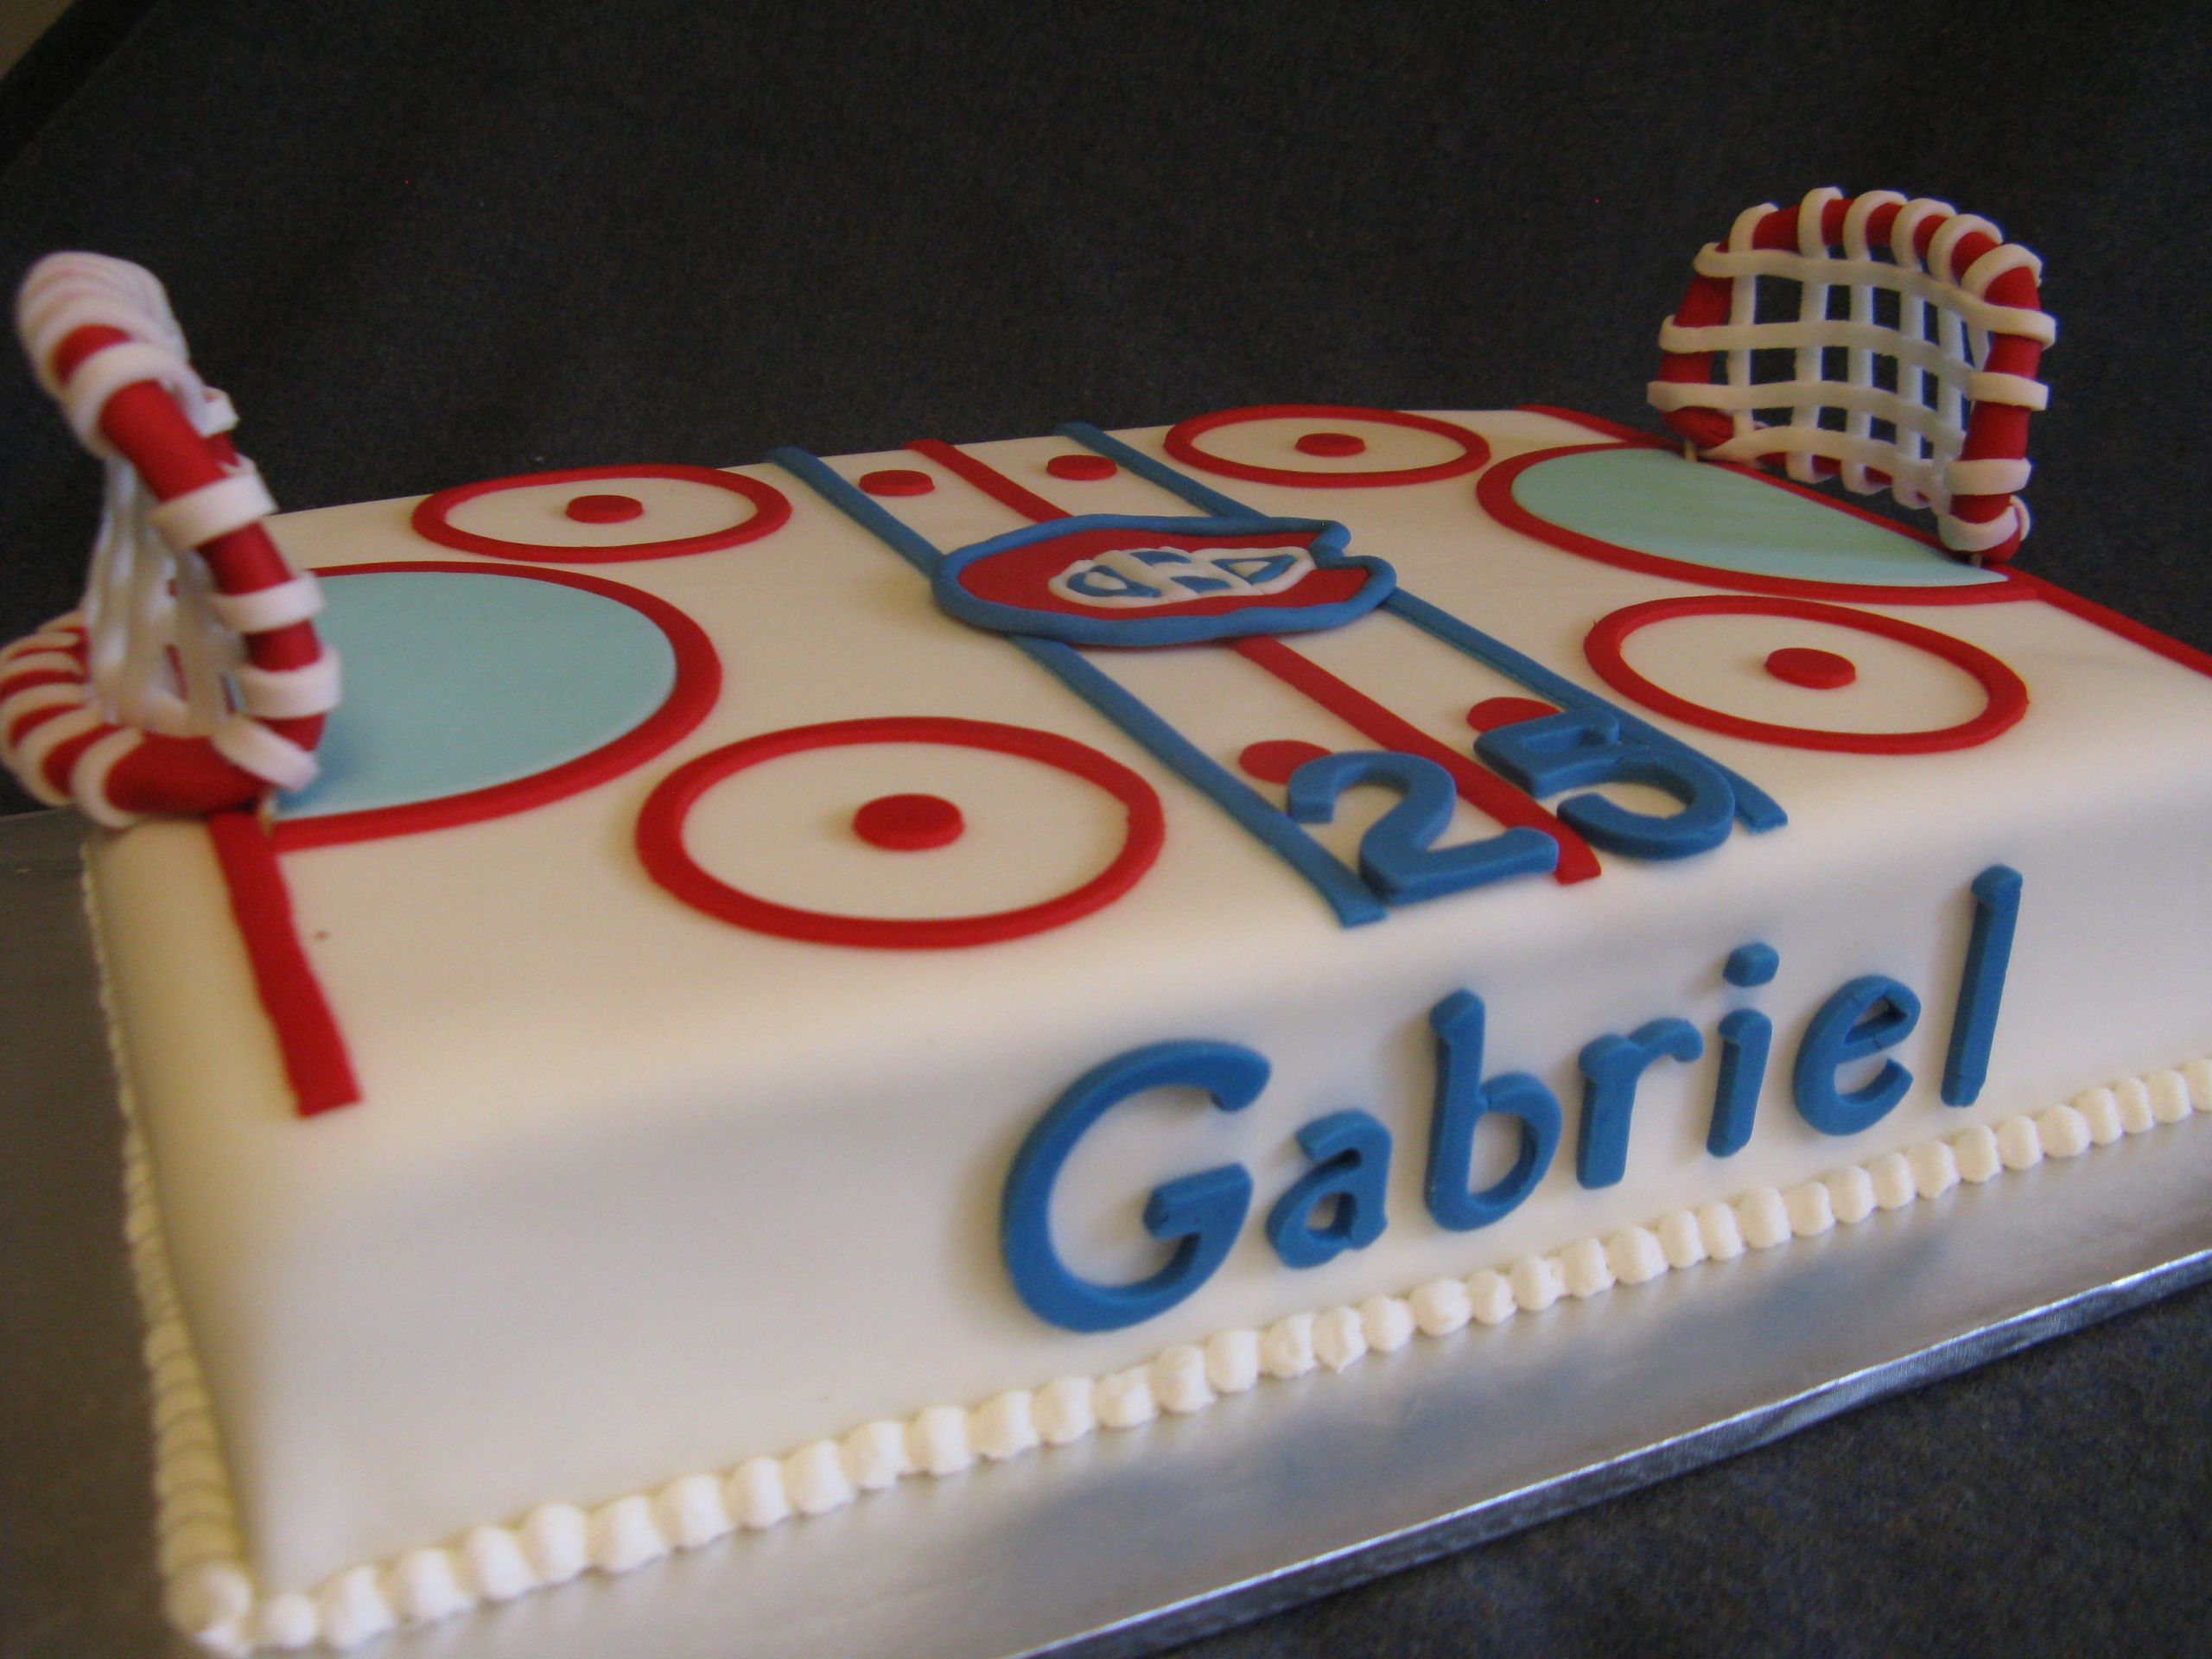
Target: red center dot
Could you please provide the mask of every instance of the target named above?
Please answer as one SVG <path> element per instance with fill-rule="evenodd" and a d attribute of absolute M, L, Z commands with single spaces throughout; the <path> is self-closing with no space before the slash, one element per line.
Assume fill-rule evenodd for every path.
<path fill-rule="evenodd" d="M 565 504 L 564 513 L 571 521 L 585 524 L 612 524 L 626 522 L 640 517 L 645 511 L 644 503 L 627 494 L 608 493 L 582 494 L 571 499 Z"/>
<path fill-rule="evenodd" d="M 1089 454 L 1065 454 L 1054 456 L 1046 462 L 1046 471 L 1053 477 L 1070 481 L 1099 481 L 1112 477 L 1117 470 L 1116 464 L 1105 456 Z"/>
<path fill-rule="evenodd" d="M 1525 721 L 1545 717 L 1559 712 L 1553 705 L 1534 699 L 1509 696 L 1501 696 L 1483 700 L 1471 706 L 1466 712 L 1465 720 L 1469 727 L 1479 732 L 1487 732 Z"/>
<path fill-rule="evenodd" d="M 1364 440 L 1352 434 L 1336 431 L 1319 431 L 1304 434 L 1295 441 L 1295 448 L 1306 455 L 1324 458 L 1344 458 L 1362 454 L 1368 447 Z"/>
<path fill-rule="evenodd" d="M 1858 676 L 1855 665 L 1848 658 L 1834 652 L 1811 647 L 1784 647 L 1772 652 L 1764 661 L 1768 674 L 1786 683 L 1813 690 L 1835 690 L 1852 684 Z"/>
<path fill-rule="evenodd" d="M 1295 740 L 1272 740 L 1253 743 L 1240 752 L 1239 765 L 1249 775 L 1265 782 L 1284 785 L 1299 768 L 1313 760 L 1325 758 L 1331 752 L 1313 743 Z"/>
<path fill-rule="evenodd" d="M 928 474 L 917 470 L 903 468 L 887 468 L 868 472 L 858 480 L 860 488 L 869 495 L 883 497 L 912 497 L 932 493 L 936 482 Z"/>
<path fill-rule="evenodd" d="M 880 849 L 897 851 L 925 850 L 944 846 L 957 840 L 964 830 L 964 820 L 957 804 L 925 792 L 884 796 L 867 802 L 855 811 L 853 820 L 854 832 L 864 842 Z"/>

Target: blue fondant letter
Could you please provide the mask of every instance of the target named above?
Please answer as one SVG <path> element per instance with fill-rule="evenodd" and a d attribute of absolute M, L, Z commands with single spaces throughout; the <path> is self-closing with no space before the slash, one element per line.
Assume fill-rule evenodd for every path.
<path fill-rule="evenodd" d="M 1562 1116 L 1555 1097 L 1537 1078 L 1524 1073 L 1508 1074 L 1484 1084 L 1481 1077 L 1486 1012 L 1479 997 L 1463 990 L 1448 996 L 1432 1009 L 1429 1020 L 1437 1038 L 1437 1077 L 1426 1183 L 1426 1202 L 1434 1221 L 1446 1229 L 1466 1231 L 1496 1222 L 1516 1208 L 1548 1171 L 1562 1133 Z M 1473 1139 L 1480 1119 L 1491 1113 L 1518 1122 L 1521 1147 L 1514 1166 L 1501 1179 L 1480 1192 L 1470 1192 Z"/>
<path fill-rule="evenodd" d="M 1833 995 L 1815 1014 L 1798 1051 L 1793 1071 L 1795 1098 L 1800 1115 L 1815 1129 L 1832 1135 L 1853 1135 L 1872 1126 L 1897 1105 L 1911 1084 L 1911 1072 L 1894 1060 L 1885 1060 L 1874 1076 L 1856 1090 L 1839 1090 L 1835 1074 L 1843 1065 L 1868 1058 L 1904 1039 L 1918 1023 L 1920 1001 L 1909 988 L 1885 976 L 1872 975 L 1853 979 Z"/>
<path fill-rule="evenodd" d="M 1321 1265 L 1347 1249 L 1363 1249 L 1378 1238 L 1387 1224 L 1383 1209 L 1392 1139 L 1384 1127 L 1365 1111 L 1343 1110 L 1316 1120 L 1298 1131 L 1298 1144 L 1315 1165 L 1285 1192 L 1270 1211 L 1265 1231 L 1285 1264 L 1295 1269 Z"/>
<path fill-rule="evenodd" d="M 1729 955 L 1724 965 L 1723 978 L 1732 986 L 1748 988 L 1766 985 L 1773 981 L 1779 969 L 1779 955 L 1772 946 L 1762 942 L 1753 941 L 1739 946 Z"/>
<path fill-rule="evenodd" d="M 1724 1017 L 1718 1027 L 1721 1046 L 1713 1109 L 1708 1131 L 1707 1151 L 1714 1156 L 1727 1157 L 1744 1147 L 1751 1132 L 1771 1040 L 1772 1023 L 1765 1015 L 1753 1009 L 1736 1009 Z"/>
<path fill-rule="evenodd" d="M 1166 1264 L 1147 1278 L 1124 1285 L 1100 1285 L 1077 1277 L 1062 1262 L 1052 1241 L 1048 1210 L 1056 1179 L 1082 1135 L 1108 1111 L 1128 1097 L 1158 1088 L 1183 1087 L 1205 1090 L 1222 1111 L 1240 1111 L 1259 1096 L 1270 1073 L 1268 1061 L 1253 1050 L 1230 1044 L 1185 1040 L 1140 1047 L 1103 1063 L 1080 1078 L 1057 1100 L 1026 1137 L 1009 1169 L 1001 1204 L 1001 1246 L 1009 1274 L 1022 1300 L 1040 1318 L 1062 1328 L 1087 1332 L 1118 1329 L 1149 1319 L 1179 1303 L 1208 1280 L 1226 1256 L 1249 1208 L 1253 1181 L 1242 1165 L 1224 1165 L 1168 1182 L 1154 1190 L 1142 1214 L 1147 1233 L 1174 1247 Z"/>
<path fill-rule="evenodd" d="M 1997 864 L 1982 872 L 1971 885 L 1974 912 L 1958 1001 L 1955 1007 L 1941 1096 L 1949 1106 L 1966 1106 L 1975 1103 L 1986 1080 L 1998 1014 L 2006 976 L 2024 884 L 2018 871 Z"/>
<path fill-rule="evenodd" d="M 1595 1039 L 1582 1048 L 1577 1063 L 1586 1081 L 1577 1150 L 1577 1177 L 1584 1187 L 1594 1188 L 1617 1184 L 1624 1173 L 1632 1109 L 1638 1082 L 1649 1065 L 1662 1057 L 1688 1063 L 1703 1054 L 1704 1041 L 1695 1028 L 1681 1019 L 1669 1017 L 1647 1022 L 1629 1037 L 1610 1034 Z"/>

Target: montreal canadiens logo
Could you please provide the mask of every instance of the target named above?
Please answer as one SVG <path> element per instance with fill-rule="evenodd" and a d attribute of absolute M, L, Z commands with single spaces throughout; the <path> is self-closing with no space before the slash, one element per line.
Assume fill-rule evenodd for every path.
<path fill-rule="evenodd" d="M 1249 517 L 1147 518 L 1095 516 L 1051 521 L 961 550 L 945 558 L 934 581 L 939 606 L 963 621 L 998 632 L 1059 639 L 1069 643 L 1135 646 L 1193 643 L 1241 636 L 1315 631 L 1336 626 L 1376 607 L 1395 587 L 1392 569 L 1380 559 L 1346 555 L 1347 531 L 1332 522 Z"/>
<path fill-rule="evenodd" d="M 1294 587 L 1316 567 L 1309 553 L 1302 545 L 1195 555 L 1177 547 L 1123 549 L 1077 561 L 1047 584 L 1049 592 L 1080 606 L 1109 608 L 1153 608 L 1211 594 L 1272 594 Z"/>

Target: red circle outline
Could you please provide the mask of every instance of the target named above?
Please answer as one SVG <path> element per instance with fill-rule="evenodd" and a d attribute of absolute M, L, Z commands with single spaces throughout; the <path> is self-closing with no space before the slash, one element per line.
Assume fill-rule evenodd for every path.
<path fill-rule="evenodd" d="M 1933 753 L 1971 747 L 1990 741 L 2018 722 L 2028 709 L 2028 689 L 2015 672 L 1990 653 L 1961 639 L 1898 619 L 1809 601 L 1777 597 L 1703 594 L 1647 601 L 1615 611 L 1599 620 L 1585 639 L 1585 655 L 1599 676 L 1615 690 L 1655 712 L 1723 734 L 1782 746 L 1814 750 L 1885 754 Z M 1987 702 L 1979 715 L 1952 727 L 1895 733 L 1834 732 L 1758 721 L 1706 707 L 1662 690 L 1627 664 L 1622 647 L 1629 634 L 1651 623 L 1681 615 L 1748 614 L 1790 617 L 1843 626 L 1918 647 L 1959 668 L 1980 683 Z"/>
<path fill-rule="evenodd" d="M 675 678 L 667 696 L 643 721 L 600 747 L 530 776 L 451 796 L 274 823 L 270 837 L 283 852 L 410 834 L 505 817 L 558 800 L 632 771 L 680 741 L 706 718 L 720 695 L 721 672 L 719 657 L 700 624 L 667 601 L 644 590 L 585 573 L 442 561 L 397 561 L 323 569 L 315 573 L 321 580 L 372 574 L 442 574 L 538 581 L 585 591 L 629 606 L 661 630 L 673 653 Z"/>
<path fill-rule="evenodd" d="M 533 563 L 603 563 L 685 556 L 731 548 L 760 538 L 781 526 L 790 518 L 790 501 L 772 485 L 736 474 L 677 464 L 639 464 L 569 469 L 480 481 L 443 490 L 419 502 L 410 517 L 412 530 L 429 541 L 461 550 L 513 562 Z M 689 537 L 607 546 L 565 546 L 499 539 L 460 529 L 450 523 L 452 510 L 479 497 L 511 489 L 609 480 L 666 478 L 700 483 L 738 495 L 753 505 L 753 516 L 728 529 Z"/>
<path fill-rule="evenodd" d="M 1476 471 L 1487 463 L 1491 451 L 1484 439 L 1469 429 L 1430 416 L 1389 410 L 1324 404 L 1247 405 L 1188 418 L 1171 429 L 1163 443 L 1169 457 L 1200 470 L 1246 481 L 1313 487 L 1393 487 L 1449 479 Z M 1221 458 L 1199 448 L 1195 440 L 1219 428 L 1260 419 L 1306 418 L 1340 421 L 1367 421 L 1433 433 L 1460 445 L 1464 453 L 1453 460 L 1425 467 L 1370 471 L 1318 471 L 1258 466 Z"/>
<path fill-rule="evenodd" d="M 1155 861 L 1164 842 L 1164 815 L 1158 795 L 1142 776 L 1076 740 L 1033 728 L 947 716 L 882 716 L 783 728 L 710 750 L 680 766 L 656 786 L 639 815 L 636 849 L 651 878 L 678 899 L 705 914 L 751 931 L 809 942 L 878 949 L 954 948 L 1000 942 L 1048 931 L 1103 908 L 1132 888 Z M 1007 911 L 944 918 L 873 918 L 813 911 L 763 899 L 723 882 L 699 865 L 683 843 L 683 821 L 706 790 L 734 772 L 783 755 L 828 747 L 899 742 L 932 743 L 1007 753 L 1042 762 L 1097 785 L 1124 804 L 1129 826 L 1123 844 L 1105 868 L 1076 888 L 1035 904 Z"/>
<path fill-rule="evenodd" d="M 1726 586 L 1740 592 L 1780 596 L 1835 599 L 1868 604 L 1926 606 L 1980 604 L 2024 600 L 2034 596 L 2031 588 L 2009 568 L 1993 568 L 1993 582 L 1945 587 L 1859 585 L 1705 567 L 1627 548 L 1552 523 L 1520 505 L 1511 493 L 1516 479 L 1536 464 L 1568 455 L 1613 449 L 1658 449 L 1679 453 L 1677 447 L 1637 436 L 1614 442 L 1564 445 L 1527 452 L 1500 461 L 1477 482 L 1478 504 L 1497 523 L 1565 551 L 1627 569 L 1705 585 Z M 1782 489 L 1930 547 L 1948 559 L 1955 557 L 1934 537 L 1789 480 L 1732 463 L 1701 461 L 1699 465 L 1718 467 L 1767 486 Z"/>

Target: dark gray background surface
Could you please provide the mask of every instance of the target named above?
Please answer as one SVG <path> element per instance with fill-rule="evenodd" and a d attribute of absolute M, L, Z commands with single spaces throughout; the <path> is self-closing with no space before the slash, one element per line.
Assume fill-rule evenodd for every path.
<path fill-rule="evenodd" d="M 2212 118 L 2207 25 L 2177 8 L 1391 6 L 795 7 L 265 1 L 92 9 L 0 85 L 0 281 L 50 248 L 83 245 L 142 260 L 167 279 L 203 367 L 245 413 L 238 437 L 287 508 L 331 505 L 569 464 L 749 461 L 781 442 L 828 453 L 1037 434 L 1071 416 L 1112 427 L 1277 399 L 1471 409 L 1542 400 L 1649 426 L 1642 389 L 1693 252 L 1746 205 L 1824 184 L 1935 194 L 1992 217 L 2046 257 L 2053 408 L 2036 423 L 2029 569 L 2211 649 L 2204 409 L 2212 387 L 2206 176 Z M 1207 1655 L 1325 1652 L 2212 1651 L 2212 1298 L 2202 1292 L 1967 1379 L 1815 1429 L 1779 1447 L 1200 1645 Z M 98 480 L 25 372 L 0 372 L 0 639 L 73 602 Z M 67 1571 L 34 1541 L 0 1556 Z M 2146 957 L 2208 944 L 2145 936 Z M 12 1640 L 0 1571 L 0 1652 Z"/>

